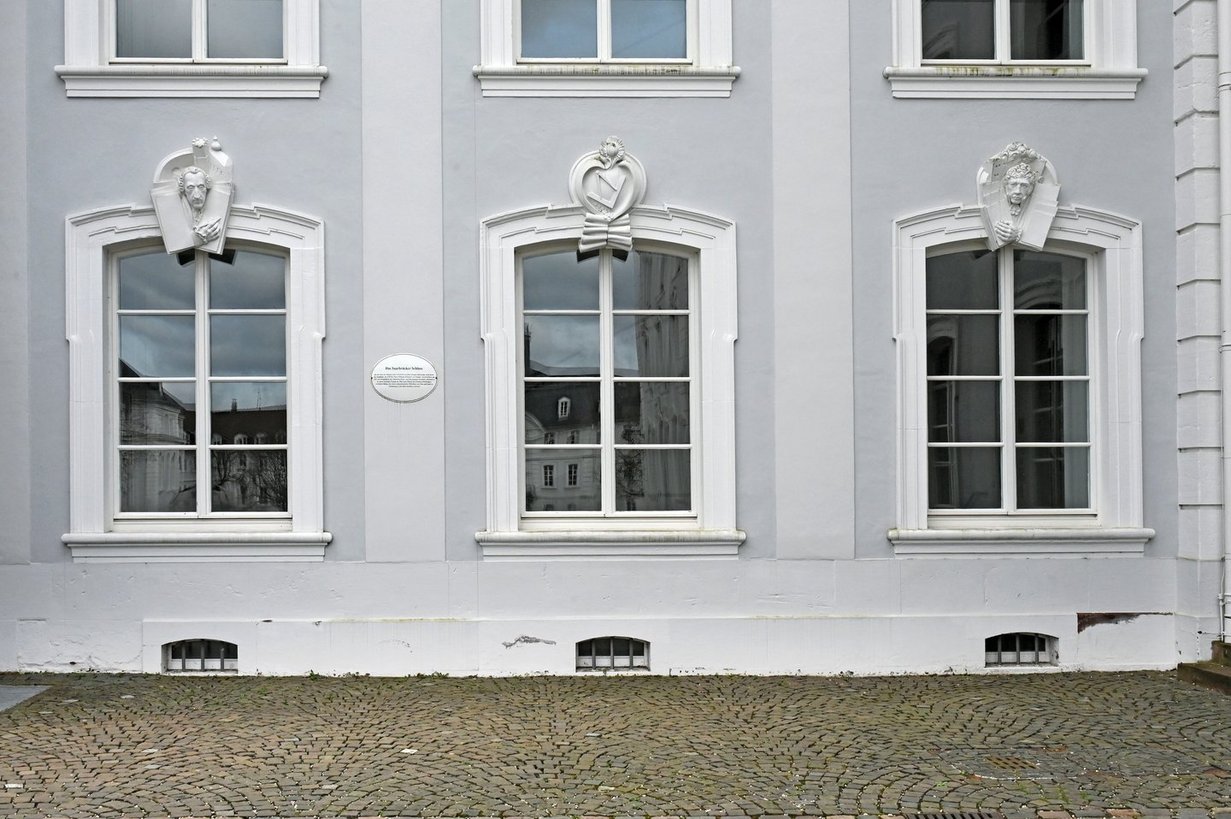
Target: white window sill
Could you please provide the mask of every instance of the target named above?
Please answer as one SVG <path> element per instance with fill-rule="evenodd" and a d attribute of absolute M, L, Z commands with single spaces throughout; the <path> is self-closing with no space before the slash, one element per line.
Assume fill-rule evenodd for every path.
<path fill-rule="evenodd" d="M 736 66 L 707 68 L 676 65 L 553 64 L 549 65 L 476 66 L 473 73 L 479 80 L 483 95 L 489 97 L 729 97 L 733 84 L 741 70 Z"/>
<path fill-rule="evenodd" d="M 319 98 L 321 84 L 329 73 L 325 66 L 254 65 L 250 64 L 188 64 L 172 65 L 126 64 L 99 66 L 56 65 L 56 73 L 64 81 L 67 97 L 310 98 Z"/>
<path fill-rule="evenodd" d="M 599 557 L 622 558 L 679 557 L 706 558 L 735 556 L 746 535 L 741 530 L 650 530 L 628 531 L 562 531 L 478 532 L 475 536 L 485 558 L 592 558 Z"/>
<path fill-rule="evenodd" d="M 147 532 L 68 533 L 61 540 L 70 548 L 74 562 L 318 562 L 323 560 L 325 547 L 332 539 L 331 533 L 265 532 L 178 532 Z"/>
<path fill-rule="evenodd" d="M 890 529 L 887 537 L 894 544 L 895 555 L 914 557 L 982 557 L 1009 558 L 1051 556 L 1090 557 L 1139 556 L 1144 553 L 1145 543 L 1156 535 L 1154 530 L 1146 528 L 1049 527 L 1045 528 L 925 529 L 916 530 Z"/>
<path fill-rule="evenodd" d="M 1008 66 L 947 65 L 916 67 L 887 67 L 883 74 L 891 83 L 893 96 L 897 98 L 1053 99 L 1134 99 L 1139 82 L 1147 75 L 1146 69 L 1101 69 L 1084 67 Z"/>

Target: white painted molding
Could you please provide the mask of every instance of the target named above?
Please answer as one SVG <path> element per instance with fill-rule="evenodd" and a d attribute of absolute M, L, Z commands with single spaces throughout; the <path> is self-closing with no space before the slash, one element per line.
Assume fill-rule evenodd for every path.
<path fill-rule="evenodd" d="M 630 528 L 627 522 L 595 523 L 596 530 L 582 536 L 559 531 L 527 533 L 521 523 L 522 508 L 518 358 L 523 332 L 519 317 L 515 273 L 517 252 L 526 247 L 552 242 L 576 243 L 584 230 L 586 210 L 576 205 L 564 207 L 542 206 L 494 216 L 483 221 L 480 232 L 481 300 L 486 382 L 487 467 L 487 528 L 475 535 L 485 555 L 500 556 L 550 547 L 558 554 L 563 547 L 591 555 L 628 541 L 653 552 L 657 546 L 676 553 L 701 554 L 711 547 L 735 548 L 744 537 L 736 528 L 734 374 L 734 346 L 737 336 L 736 243 L 734 222 L 707 214 L 669 206 L 639 206 L 630 210 L 633 242 L 658 242 L 690 250 L 698 256 L 699 271 L 700 371 L 698 375 L 701 414 L 696 452 L 701 474 L 697 517 L 685 528 L 676 520 Z"/>
<path fill-rule="evenodd" d="M 1074 531 L 1092 532 L 1084 541 L 1116 539 L 1111 533 L 1132 530 L 1145 540 L 1143 499 L 1140 347 L 1144 332 L 1143 301 L 1143 269 L 1140 223 L 1122 216 L 1081 206 L 1060 206 L 1048 234 L 1046 250 L 1088 254 L 1093 283 L 1091 346 L 1097 364 L 1091 408 L 1095 414 L 1092 494 L 1095 516 L 1053 516 L 1039 530 L 1054 532 L 1057 543 L 1075 538 Z M 945 245 L 974 244 L 985 246 L 987 235 L 980 208 L 954 205 L 899 219 L 895 224 L 894 269 L 895 337 L 898 366 L 898 480 L 897 527 L 889 536 L 897 544 L 920 539 L 901 532 L 937 531 L 925 537 L 928 542 L 947 539 L 988 545 L 988 554 L 999 554 L 991 540 L 965 535 L 966 530 L 1005 529 L 1004 540 L 1026 540 L 1032 516 L 965 516 L 961 522 L 927 515 L 927 447 L 925 274 L 928 252 Z"/>
<path fill-rule="evenodd" d="M 482 545 L 485 558 L 570 558 L 731 557 L 736 555 L 746 535 L 740 530 L 680 530 L 676 531 L 567 531 L 483 532 L 476 534 L 476 540 Z"/>
<path fill-rule="evenodd" d="M 139 526 L 126 520 L 124 533 L 117 533 L 110 507 L 111 487 L 106 379 L 108 347 L 106 298 L 110 250 L 137 242 L 159 246 L 162 237 L 152 207 L 119 206 L 71 216 L 66 220 L 66 337 L 69 343 L 70 530 L 63 542 L 86 548 L 91 544 L 109 543 L 107 557 L 115 557 L 138 536 Z M 232 206 L 227 235 L 228 242 L 247 242 L 278 248 L 287 254 L 288 371 L 289 495 L 290 519 L 279 523 L 287 542 L 329 542 L 323 524 L 323 489 L 321 347 L 325 332 L 324 285 L 324 225 L 311 217 L 262 205 Z M 233 559 L 258 540 L 272 536 L 269 521 L 245 523 L 240 519 L 184 520 L 180 526 L 159 522 L 146 526 L 148 539 L 166 544 L 211 542 Z M 152 554 L 148 547 L 133 554 Z"/>
<path fill-rule="evenodd" d="M 319 97 L 321 84 L 328 75 L 328 69 L 320 65 L 319 32 L 319 0 L 284 0 L 284 60 L 266 63 L 212 61 L 195 63 L 175 62 L 112 62 L 114 35 L 114 0 L 64 0 L 65 38 L 64 64 L 55 67 L 69 97 L 227 97 L 290 98 Z"/>
<path fill-rule="evenodd" d="M 1154 537 L 1156 531 L 1146 528 L 1057 527 L 1052 528 L 996 529 L 931 529 L 917 530 L 891 529 L 888 535 L 897 556 L 938 557 L 1049 557 L 1136 556 L 1144 553 L 1145 543 Z"/>
<path fill-rule="evenodd" d="M 518 0 L 481 0 L 481 63 L 473 68 L 484 96 L 505 97 L 728 97 L 740 71 L 733 63 L 732 43 L 733 39 L 731 0 L 688 0 L 688 62 L 645 63 L 583 62 L 520 63 Z"/>
<path fill-rule="evenodd" d="M 958 63 L 923 64 L 922 54 L 920 0 L 893 0 L 893 63 L 883 71 L 891 85 L 893 96 L 899 98 L 1134 99 L 1138 85 L 1148 72 L 1137 65 L 1137 38 L 1136 3 L 1129 0 L 1085 3 L 1085 59 L 1081 65 L 1068 64 Z"/>
<path fill-rule="evenodd" d="M 321 562 L 331 537 L 328 533 L 260 532 L 236 533 L 121 533 L 109 532 L 96 534 L 67 534 L 61 539 L 70 549 L 75 562 Z"/>

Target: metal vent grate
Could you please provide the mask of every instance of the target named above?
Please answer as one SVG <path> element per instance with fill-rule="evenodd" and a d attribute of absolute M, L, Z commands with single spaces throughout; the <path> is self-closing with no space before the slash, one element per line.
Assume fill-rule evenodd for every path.
<path fill-rule="evenodd" d="M 624 669 L 649 670 L 649 642 L 635 638 L 611 636 L 579 641 L 576 645 L 576 670 L 581 671 L 602 671 Z"/>
<path fill-rule="evenodd" d="M 1000 812 L 924 812 L 926 813 L 905 814 L 905 819 L 1003 819 L 1003 814 Z"/>
<path fill-rule="evenodd" d="M 238 645 L 226 641 L 205 639 L 189 639 L 163 644 L 163 671 L 173 673 L 196 672 L 236 672 L 238 668 Z"/>

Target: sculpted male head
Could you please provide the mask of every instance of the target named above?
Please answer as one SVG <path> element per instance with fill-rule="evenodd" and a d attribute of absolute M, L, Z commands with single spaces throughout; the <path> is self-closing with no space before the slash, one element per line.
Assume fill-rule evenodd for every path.
<path fill-rule="evenodd" d="M 1003 182 L 1004 191 L 1010 204 L 1016 206 L 1021 206 L 1028 200 L 1033 192 L 1036 180 L 1034 170 L 1027 163 L 1019 163 L 1006 172 Z"/>
<path fill-rule="evenodd" d="M 179 191 L 194 211 L 199 211 L 204 208 L 207 194 L 211 184 L 209 177 L 200 167 L 190 166 L 179 174 Z"/>

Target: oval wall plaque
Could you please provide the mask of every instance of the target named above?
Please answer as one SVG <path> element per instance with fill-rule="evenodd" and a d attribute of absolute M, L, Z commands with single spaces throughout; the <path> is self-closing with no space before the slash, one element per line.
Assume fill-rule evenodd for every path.
<path fill-rule="evenodd" d="M 405 403 L 419 401 L 428 396 L 436 387 L 438 379 L 434 366 L 424 358 L 409 354 L 398 354 L 385 357 L 376 363 L 371 374 L 371 383 L 376 392 L 388 400 Z"/>

